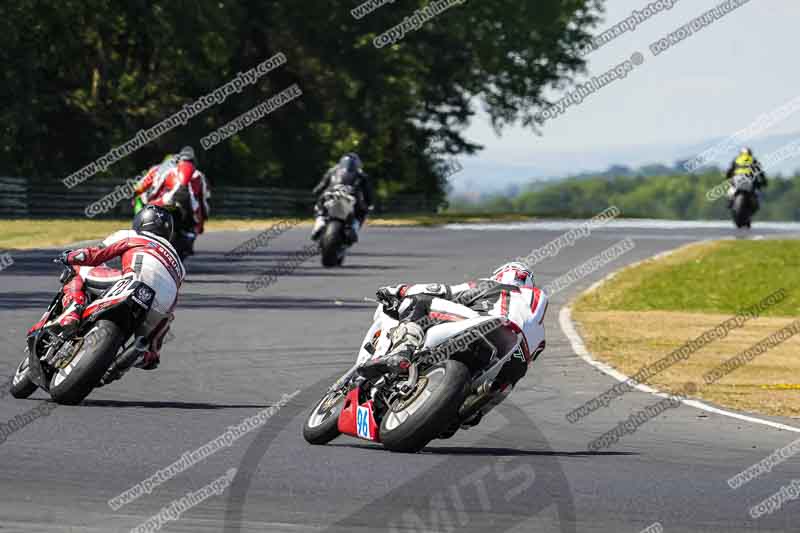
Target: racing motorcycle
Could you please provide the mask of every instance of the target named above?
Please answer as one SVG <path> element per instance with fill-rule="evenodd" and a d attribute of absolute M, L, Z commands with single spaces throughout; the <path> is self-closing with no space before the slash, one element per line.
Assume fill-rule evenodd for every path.
<path fill-rule="evenodd" d="M 732 180 L 731 192 L 733 196 L 731 204 L 731 213 L 733 221 L 737 228 L 750 228 L 753 214 L 756 212 L 758 199 L 753 177 L 740 174 L 733 176 Z"/>
<path fill-rule="evenodd" d="M 10 386 L 10 392 L 14 398 L 28 398 L 38 387 L 49 393 L 54 401 L 61 404 L 74 405 L 84 400 L 95 387 L 105 385 L 119 378 L 137 362 L 147 348 L 147 341 L 142 337 L 131 339 L 135 331 L 145 321 L 155 296 L 155 291 L 145 283 L 134 280 L 132 275 L 124 277 L 110 287 L 100 288 L 87 281 L 84 286 L 88 298 L 79 328 L 72 334 L 54 333 L 45 325 L 62 313 L 63 286 L 76 275 L 72 267 L 63 263 L 65 267 L 59 279 L 63 285 L 39 321 L 27 332 L 26 356 L 19 364 Z"/>
<path fill-rule="evenodd" d="M 387 450 L 412 453 L 420 451 L 434 438 L 451 438 L 465 422 L 474 417 L 492 398 L 478 391 L 485 391 L 505 364 L 514 356 L 522 357 L 521 346 L 524 336 L 507 319 L 490 316 L 483 316 L 441 323 L 428 328 L 423 346 L 412 356 L 408 374 L 400 376 L 390 372 L 375 378 L 367 378 L 359 374 L 358 369 L 363 363 L 377 355 L 385 354 L 390 348 L 390 332 L 399 322 L 385 313 L 384 306 L 387 302 L 380 302 L 373 316 L 373 323 L 365 335 L 356 363 L 330 387 L 309 413 L 303 428 L 304 439 L 311 444 L 326 444 L 342 434 L 382 444 Z"/>
<path fill-rule="evenodd" d="M 319 240 L 322 265 L 326 267 L 341 266 L 344 260 L 347 248 L 353 244 L 355 235 L 353 225 L 357 200 L 352 187 L 345 185 L 338 185 L 324 192 L 319 201 L 320 213 L 325 219 L 325 225 L 320 234 Z"/>

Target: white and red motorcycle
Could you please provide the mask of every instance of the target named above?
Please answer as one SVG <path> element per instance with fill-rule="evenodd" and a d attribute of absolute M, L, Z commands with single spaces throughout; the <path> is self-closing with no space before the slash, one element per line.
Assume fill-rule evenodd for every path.
<path fill-rule="evenodd" d="M 399 322 L 384 312 L 383 304 L 379 304 L 374 314 L 372 325 L 366 333 L 355 365 L 331 386 L 307 417 L 303 431 L 305 439 L 312 444 L 324 444 L 343 434 L 379 443 L 389 450 L 403 452 L 418 452 L 434 439 L 450 437 L 491 399 L 477 392 L 490 383 L 513 356 L 521 357 L 522 334 L 509 320 L 492 316 L 480 316 L 441 323 L 430 327 L 427 331 L 423 347 L 412 356 L 407 375 L 399 376 L 389 373 L 369 380 L 356 372 L 360 365 L 377 355 L 385 354 L 390 348 L 390 332 Z"/>
<path fill-rule="evenodd" d="M 75 274 L 72 267 L 65 265 L 60 279 L 62 286 L 39 322 L 28 331 L 25 357 L 19 364 L 11 383 L 10 392 L 14 398 L 26 398 L 39 388 L 49 393 L 53 400 L 62 404 L 78 404 L 95 388 L 117 379 L 139 360 L 147 344 L 142 337 L 135 338 L 134 332 L 145 321 L 155 296 L 155 291 L 145 283 L 136 280 L 131 276 L 124 277 L 109 288 L 94 287 L 89 281 L 85 285 L 89 303 L 83 312 L 78 330 L 67 336 L 52 331 L 45 326 L 62 312 L 63 285 L 69 282 Z"/>

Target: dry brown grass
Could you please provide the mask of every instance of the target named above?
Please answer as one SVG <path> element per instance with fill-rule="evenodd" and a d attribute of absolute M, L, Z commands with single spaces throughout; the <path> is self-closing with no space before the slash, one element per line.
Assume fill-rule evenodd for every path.
<path fill-rule="evenodd" d="M 724 406 L 743 411 L 765 414 L 800 417 L 800 336 L 796 336 L 771 349 L 712 385 L 705 386 L 703 374 L 795 320 L 795 318 L 762 317 L 747 322 L 739 329 L 731 331 L 726 338 L 716 340 L 692 354 L 686 361 L 682 361 L 652 378 L 649 384 L 660 390 L 676 391 L 687 382 L 695 382 L 699 388 L 696 397 Z M 715 314 L 685 313 L 669 311 L 592 311 L 584 307 L 575 310 L 573 315 L 589 350 L 598 358 L 609 363 L 627 375 L 635 374 L 639 369 L 665 356 L 688 341 L 728 319 L 731 315 Z"/>

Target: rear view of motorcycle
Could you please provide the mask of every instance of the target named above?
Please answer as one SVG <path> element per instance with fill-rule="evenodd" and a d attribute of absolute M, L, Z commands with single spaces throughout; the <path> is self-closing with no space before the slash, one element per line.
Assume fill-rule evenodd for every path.
<path fill-rule="evenodd" d="M 733 177 L 732 190 L 733 197 L 731 204 L 731 213 L 733 221 L 737 228 L 750 228 L 753 214 L 756 212 L 758 200 L 753 178 L 746 175 L 737 175 Z"/>
<path fill-rule="evenodd" d="M 30 329 L 27 335 L 26 356 L 18 366 L 10 387 L 11 394 L 16 398 L 26 398 L 39 388 L 49 393 L 53 400 L 61 404 L 75 405 L 84 400 L 94 388 L 117 379 L 137 361 L 144 347 L 140 339 L 134 339 L 129 345 L 125 345 L 146 318 L 156 293 L 146 284 L 126 276 L 109 288 L 102 289 L 86 283 L 88 303 L 82 314 L 81 324 L 76 331 L 68 335 L 48 327 L 48 323 L 62 312 L 63 287 L 54 298 L 39 322 Z M 62 286 L 70 281 L 75 274 L 72 268 L 66 265 L 60 279 Z"/>
<path fill-rule="evenodd" d="M 432 439 L 452 437 L 464 423 L 476 415 L 490 398 L 481 392 L 488 388 L 505 364 L 521 349 L 522 337 L 507 320 L 488 315 L 435 325 L 428 330 L 423 347 L 413 355 L 407 374 L 399 375 L 388 373 L 367 379 L 357 371 L 366 360 L 390 350 L 390 332 L 399 322 L 384 313 L 382 303 L 375 312 L 373 325 L 366 334 L 356 364 L 332 385 L 307 416 L 303 431 L 304 438 L 311 444 L 325 444 L 342 434 L 379 443 L 392 452 L 420 452 Z"/>
<path fill-rule="evenodd" d="M 355 241 L 355 229 L 353 225 L 355 218 L 355 211 L 357 199 L 351 186 L 341 185 L 332 188 L 324 193 L 319 201 L 322 208 L 322 215 L 326 220 L 319 239 L 322 265 L 326 267 L 341 266 L 344 260 L 346 251 Z"/>

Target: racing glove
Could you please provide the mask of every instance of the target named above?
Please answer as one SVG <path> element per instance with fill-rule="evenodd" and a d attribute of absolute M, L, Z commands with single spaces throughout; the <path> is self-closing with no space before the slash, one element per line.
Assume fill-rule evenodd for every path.
<path fill-rule="evenodd" d="M 407 285 L 399 285 L 395 286 L 388 286 L 379 288 L 376 292 L 376 298 L 383 306 L 383 310 L 391 317 L 396 318 L 400 303 L 405 296 Z"/>
<path fill-rule="evenodd" d="M 376 297 L 378 301 L 390 307 L 395 306 L 404 298 L 408 285 L 403 284 L 395 286 L 387 286 L 379 288 L 376 292 Z"/>
<path fill-rule="evenodd" d="M 54 264 L 55 263 L 60 263 L 66 265 L 70 264 L 69 263 L 69 256 L 72 252 L 72 250 L 66 250 L 62 252 L 61 253 L 57 258 L 53 259 Z"/>
<path fill-rule="evenodd" d="M 62 261 L 66 264 L 72 265 L 76 262 L 83 262 L 86 258 L 86 252 L 83 248 L 79 250 L 73 251 L 69 250 L 62 253 Z"/>

